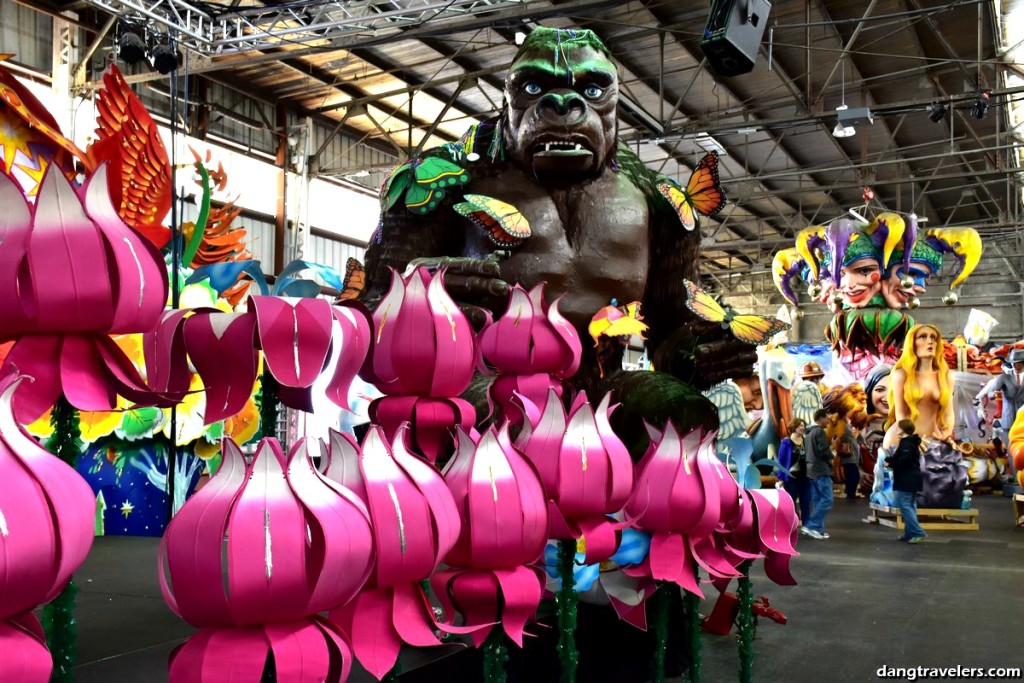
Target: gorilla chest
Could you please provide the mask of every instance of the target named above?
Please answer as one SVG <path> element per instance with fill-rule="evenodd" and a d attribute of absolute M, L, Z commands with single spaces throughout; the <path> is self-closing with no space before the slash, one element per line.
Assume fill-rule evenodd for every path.
<path fill-rule="evenodd" d="M 495 197 L 515 205 L 528 219 L 533 235 L 521 245 L 511 249 L 511 255 L 501 266 L 503 279 L 529 287 L 541 281 L 547 282 L 549 298 L 565 294 L 560 310 L 578 326 L 614 298 L 623 303 L 643 298 L 650 261 L 648 205 L 643 194 L 623 176 L 609 173 L 600 179 L 565 190 L 548 190 L 516 170 L 473 183 L 473 192 Z M 471 239 L 470 255 L 483 255 L 495 249 L 486 239 Z"/>

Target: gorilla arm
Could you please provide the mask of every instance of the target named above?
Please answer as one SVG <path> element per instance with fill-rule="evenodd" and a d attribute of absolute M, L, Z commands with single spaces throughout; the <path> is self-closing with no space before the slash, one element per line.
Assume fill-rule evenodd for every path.
<path fill-rule="evenodd" d="M 438 210 L 424 216 L 413 215 L 402 207 L 396 207 L 382 216 L 380 239 L 371 241 L 366 252 L 367 286 L 362 298 L 372 309 L 386 293 L 391 281 L 389 267 L 401 274 L 409 267 L 424 266 L 431 268 L 446 267 L 445 286 L 449 294 L 460 306 L 476 329 L 481 329 L 488 311 L 503 310 L 507 302 L 509 287 L 500 277 L 498 261 L 494 258 L 477 258 L 466 254 L 466 233 L 460 217 L 448 210 Z"/>
<path fill-rule="evenodd" d="M 698 229 L 690 232 L 684 230 L 675 215 L 653 212 L 651 263 L 643 310 L 651 329 L 649 343 L 655 368 L 668 373 L 700 389 L 705 389 L 726 379 L 752 376 L 757 359 L 755 347 L 738 341 L 718 323 L 703 321 L 685 306 L 686 293 L 682 279 L 699 282 L 699 252 L 701 237 Z"/>

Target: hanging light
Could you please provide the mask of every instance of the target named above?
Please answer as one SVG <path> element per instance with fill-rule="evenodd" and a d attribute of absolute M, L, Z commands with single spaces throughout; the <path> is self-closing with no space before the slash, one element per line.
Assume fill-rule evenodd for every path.
<path fill-rule="evenodd" d="M 856 132 L 854 127 L 845 125 L 841 122 L 838 121 L 832 133 L 833 137 L 840 138 L 852 137 Z"/>
<path fill-rule="evenodd" d="M 931 105 L 928 109 L 929 112 L 928 117 L 931 121 L 937 123 L 941 121 L 946 117 L 948 110 L 948 105 L 944 103 L 936 103 Z"/>
<path fill-rule="evenodd" d="M 845 61 L 841 63 L 842 73 L 842 88 L 841 90 L 842 104 L 836 107 L 837 115 L 837 123 L 832 133 L 833 137 L 840 138 L 845 138 L 853 136 L 856 131 L 852 126 L 845 125 L 841 116 L 842 113 L 848 110 L 845 100 Z"/>
<path fill-rule="evenodd" d="M 168 74 L 178 69 L 182 62 L 180 53 L 177 49 L 171 42 L 169 38 L 162 38 L 159 42 L 155 42 L 150 52 L 153 68 L 162 74 Z"/>
<path fill-rule="evenodd" d="M 118 57 L 127 64 L 131 65 L 139 63 L 146 59 L 147 46 L 144 37 L 144 29 L 131 24 L 120 24 L 119 33 L 116 43 Z"/>

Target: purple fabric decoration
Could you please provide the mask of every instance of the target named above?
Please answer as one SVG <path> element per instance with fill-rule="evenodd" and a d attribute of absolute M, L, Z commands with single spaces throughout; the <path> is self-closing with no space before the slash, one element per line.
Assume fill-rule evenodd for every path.
<path fill-rule="evenodd" d="M 856 232 L 856 227 L 851 219 L 841 218 L 831 222 L 825 232 L 826 248 L 830 256 L 831 278 L 835 287 L 839 288 L 842 275 L 841 272 L 847 249 L 853 236 Z"/>

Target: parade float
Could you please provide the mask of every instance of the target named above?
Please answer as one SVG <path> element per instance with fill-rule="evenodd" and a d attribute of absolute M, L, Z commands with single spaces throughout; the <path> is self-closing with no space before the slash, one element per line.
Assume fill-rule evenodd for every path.
<path fill-rule="evenodd" d="M 949 290 L 943 296 L 943 302 L 950 306 L 958 300 L 957 288 L 965 282 L 979 262 L 982 251 L 981 236 L 971 228 L 919 228 L 918 216 L 882 213 L 869 222 L 860 222 L 848 217 L 839 218 L 826 225 L 807 228 L 798 233 L 795 246 L 777 252 L 773 262 L 773 278 L 778 289 L 793 306 L 799 305 L 798 287 L 802 285 L 812 301 L 827 306 L 834 314 L 825 331 L 825 337 L 852 380 L 861 380 L 877 364 L 894 364 L 901 352 L 906 333 L 916 323 L 911 312 L 920 306 L 920 297 L 927 290 L 928 278 L 940 270 L 946 253 L 955 259 Z"/>
<path fill-rule="evenodd" d="M 23 162 L 1 174 L 4 282 L 16 296 L 5 297 L 0 431 L 25 484 L 3 489 L 0 510 L 11 510 L 25 497 L 53 496 L 51 540 L 7 516 L 0 548 L 19 565 L 0 565 L 6 595 L 28 570 L 38 576 L 4 612 L 3 642 L 25 642 L 25 657 L 0 661 L 0 677 L 46 681 L 49 657 L 28 610 L 60 593 L 46 638 L 62 681 L 73 664 L 74 586 L 68 583 L 98 527 L 164 505 L 171 516 L 157 564 L 165 601 L 199 631 L 171 657 L 170 680 L 345 680 L 354 659 L 380 680 L 396 680 L 402 645 L 433 646 L 454 635 L 484 650 L 484 680 L 503 681 L 509 648 L 521 646 L 552 574 L 562 681 L 576 681 L 603 653 L 576 649 L 577 569 L 614 561 L 615 570 L 598 583 L 626 629 L 647 625 L 651 633 L 623 680 L 646 680 L 653 660 L 657 681 L 686 669 L 691 680 L 700 680 L 699 598 L 737 578 L 741 679 L 752 678 L 754 623 L 749 565 L 760 558 L 771 581 L 791 586 L 798 522 L 786 492 L 735 479 L 715 451 L 719 417 L 701 391 L 731 376 L 750 376 L 757 348 L 787 326 L 772 318 L 739 314 L 699 288 L 697 215 L 714 215 L 724 204 L 713 153 L 701 160 L 686 185 L 650 171 L 616 139 L 616 71 L 599 39 L 587 30 L 537 29 L 525 41 L 508 74 L 506 108 L 499 117 L 474 126 L 460 142 L 429 151 L 394 170 L 382 189 L 381 225 L 368 252 L 365 287 L 307 262 L 286 268 L 269 289 L 230 230 L 231 207 L 211 220 L 211 171 L 197 158 L 202 194 L 200 218 L 190 230 L 164 227 L 172 171 L 151 119 L 115 70 L 106 79 L 98 138 L 85 152 L 72 145 L 33 98 L 5 80 L 3 117 L 26 135 L 13 141 L 37 163 L 25 178 Z M 368 406 L 372 425 L 360 441 L 338 434 L 327 447 L 299 440 L 286 453 L 270 431 L 281 406 L 310 411 L 314 383 L 324 376 L 326 398 L 345 408 L 357 372 L 383 394 Z M 621 339 L 642 319 L 658 372 L 623 372 Z M 27 436 L 16 423 L 31 424 L 58 455 L 87 476 L 112 470 L 89 486 Z M 295 275 L 311 271 L 349 299 L 333 303 Z M 582 198 L 592 207 L 564 224 L 555 204 Z M 218 459 L 208 484 L 189 497 L 204 462 Z M 128 496 L 163 485 L 163 497 L 135 503 Z M 604 321 L 595 348 L 581 342 L 597 318 Z M 264 435 L 248 458 L 240 448 L 259 428 Z M 668 643 L 670 619 L 688 635 Z M 38 492 L 44 478 L 62 484 L 56 493 Z M 31 535 L 50 550 L 22 547 Z M 46 276 L 56 268 L 71 275 L 60 281 Z"/>

